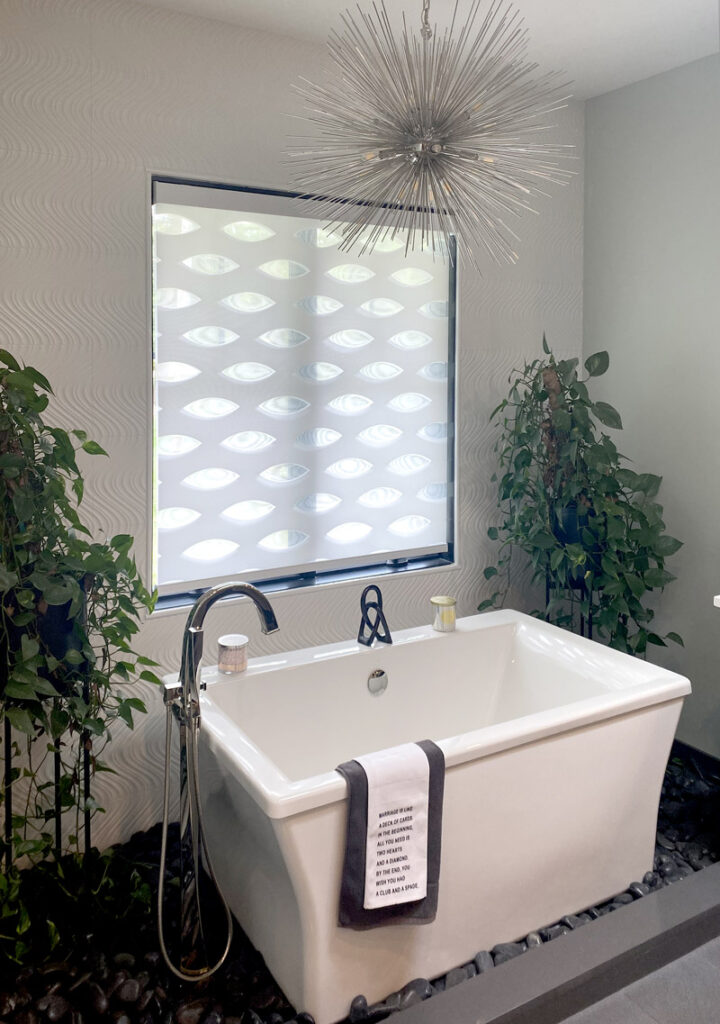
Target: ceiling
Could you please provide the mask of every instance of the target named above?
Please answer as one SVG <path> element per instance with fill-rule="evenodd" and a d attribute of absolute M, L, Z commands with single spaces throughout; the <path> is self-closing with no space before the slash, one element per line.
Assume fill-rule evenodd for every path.
<path fill-rule="evenodd" d="M 516 5 L 524 16 L 530 36 L 529 56 L 545 70 L 562 69 L 572 81 L 574 97 L 584 100 L 720 51 L 720 0 L 517 0 Z M 322 43 L 330 28 L 341 28 L 340 14 L 348 8 L 355 9 L 355 0 L 141 0 L 147 4 Z M 419 21 L 421 0 L 384 0 L 391 17 L 399 17 L 402 10 Z M 431 0 L 431 21 L 448 21 L 455 0 Z M 459 0 L 461 13 L 468 9 L 469 0 Z M 360 0 L 363 10 L 372 7 L 372 0 Z"/>

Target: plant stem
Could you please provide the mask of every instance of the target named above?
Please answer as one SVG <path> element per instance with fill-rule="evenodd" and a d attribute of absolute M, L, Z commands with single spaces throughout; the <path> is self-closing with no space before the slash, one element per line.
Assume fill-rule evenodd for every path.
<path fill-rule="evenodd" d="M 88 803 L 90 796 L 90 735 L 87 729 L 82 731 L 80 739 L 82 754 L 83 795 L 84 803 L 84 850 L 86 861 L 91 849 L 91 815 Z M 86 663 L 83 672 L 83 700 L 88 706 L 90 698 L 90 665 Z M 88 630 L 88 604 L 87 581 L 83 589 L 84 593 L 83 610 L 83 620 L 84 628 Z"/>
<path fill-rule="evenodd" d="M 85 855 L 89 854 L 91 847 L 91 814 L 88 803 L 91 794 L 90 785 L 90 755 L 88 747 L 89 739 L 89 734 L 87 730 L 83 730 L 80 740 L 82 747 L 83 796 L 84 800 L 84 849 Z"/>
<path fill-rule="evenodd" d="M 12 864 L 12 746 L 11 727 L 9 719 L 5 716 L 4 723 L 4 790 L 3 795 L 5 807 L 4 822 L 5 862 L 6 872 L 10 871 Z"/>
<path fill-rule="evenodd" d="M 60 739 L 56 738 L 53 755 L 54 767 L 54 815 L 55 837 L 55 857 L 58 862 L 61 856 L 62 848 L 61 821 L 61 803 L 60 788 L 61 766 Z"/>

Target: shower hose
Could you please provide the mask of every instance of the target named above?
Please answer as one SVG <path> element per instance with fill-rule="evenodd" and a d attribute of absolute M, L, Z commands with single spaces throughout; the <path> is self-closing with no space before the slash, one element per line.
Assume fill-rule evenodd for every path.
<path fill-rule="evenodd" d="M 192 788 L 190 828 L 194 840 L 200 839 L 206 869 L 221 902 L 226 919 L 227 937 L 223 952 L 214 965 L 196 969 L 184 968 L 182 962 L 177 967 L 173 964 L 165 944 L 163 916 L 164 898 L 164 886 L 169 818 L 170 766 L 173 709 L 171 703 L 167 703 L 163 811 L 157 904 L 158 928 L 160 948 L 167 967 L 177 977 L 185 981 L 199 981 L 212 975 L 222 966 L 228 955 L 232 941 L 233 927 L 232 916 L 215 877 L 202 826 L 202 815 L 199 794 L 199 772 L 197 734 L 200 718 L 190 716 L 187 731 L 188 755 L 187 764 L 187 785 Z M 198 865 L 194 864 L 195 886 L 199 884 Z M 191 814 L 194 806 L 197 810 L 197 819 Z M 193 848 L 197 850 L 198 844 L 193 841 Z"/>

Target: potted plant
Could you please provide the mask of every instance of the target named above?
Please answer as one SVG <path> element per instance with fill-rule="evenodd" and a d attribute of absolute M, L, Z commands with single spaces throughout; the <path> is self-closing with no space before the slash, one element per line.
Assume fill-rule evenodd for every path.
<path fill-rule="evenodd" d="M 484 570 L 485 579 L 505 583 L 478 606 L 480 611 L 502 604 L 510 580 L 514 552 L 522 552 L 530 562 L 533 581 L 544 588 L 544 605 L 533 612 L 555 623 L 593 635 L 593 631 L 615 648 L 637 655 L 644 655 L 649 645 L 665 646 L 668 639 L 682 645 L 682 639 L 675 631 L 661 635 L 653 629 L 654 609 L 647 604 L 649 596 L 676 578 L 665 568 L 665 560 L 681 547 L 681 542 L 666 534 L 662 507 L 656 500 L 662 477 L 631 470 L 604 427 L 613 431 L 623 429 L 620 414 L 608 403 L 591 399 L 589 381 L 605 373 L 609 365 L 608 352 L 598 352 L 585 359 L 586 378 L 578 377 L 578 359 L 556 360 L 543 336 L 543 356 L 511 374 L 509 394 L 490 416 L 501 425 L 495 448 L 500 466 L 492 478 L 498 485 L 499 525 L 489 527 L 488 536 L 501 544 L 499 561 Z"/>
<path fill-rule="evenodd" d="M 134 711 L 145 712 L 144 702 L 117 685 L 138 678 L 157 683 L 151 661 L 132 652 L 131 641 L 139 626 L 141 610 L 152 610 L 155 597 L 144 588 L 130 553 L 133 538 L 123 534 L 103 542 L 94 541 L 77 514 L 83 495 L 83 479 L 76 461 L 77 450 L 99 456 L 107 454 L 81 430 L 66 431 L 46 424 L 43 418 L 52 391 L 46 378 L 33 367 L 22 366 L 9 353 L 0 349 L 0 712 L 3 767 L 0 802 L 3 808 L 1 850 L 6 865 L 5 886 L 0 892 L 1 916 L 17 920 L 16 936 L 1 928 L 9 956 L 20 960 L 27 946 L 21 907 L 15 906 L 18 863 L 60 858 L 67 848 L 78 850 L 83 829 L 85 854 L 91 849 L 91 818 L 99 808 L 92 795 L 93 774 L 107 769 L 101 756 L 112 723 L 119 719 L 132 728 Z M 23 786 L 22 801 L 12 798 L 19 785 Z"/>

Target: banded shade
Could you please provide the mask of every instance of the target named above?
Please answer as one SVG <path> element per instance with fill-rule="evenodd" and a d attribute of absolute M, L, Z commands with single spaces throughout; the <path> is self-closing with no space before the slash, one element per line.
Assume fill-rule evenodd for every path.
<path fill-rule="evenodd" d="M 163 594 L 181 592 L 226 578 L 269 578 L 444 552 L 448 550 L 451 482 L 453 360 L 448 318 L 450 272 L 426 253 L 406 261 L 402 239 L 350 262 L 316 220 L 297 214 L 296 202 L 283 197 L 155 182 L 154 228 L 155 444 L 155 583 Z"/>

